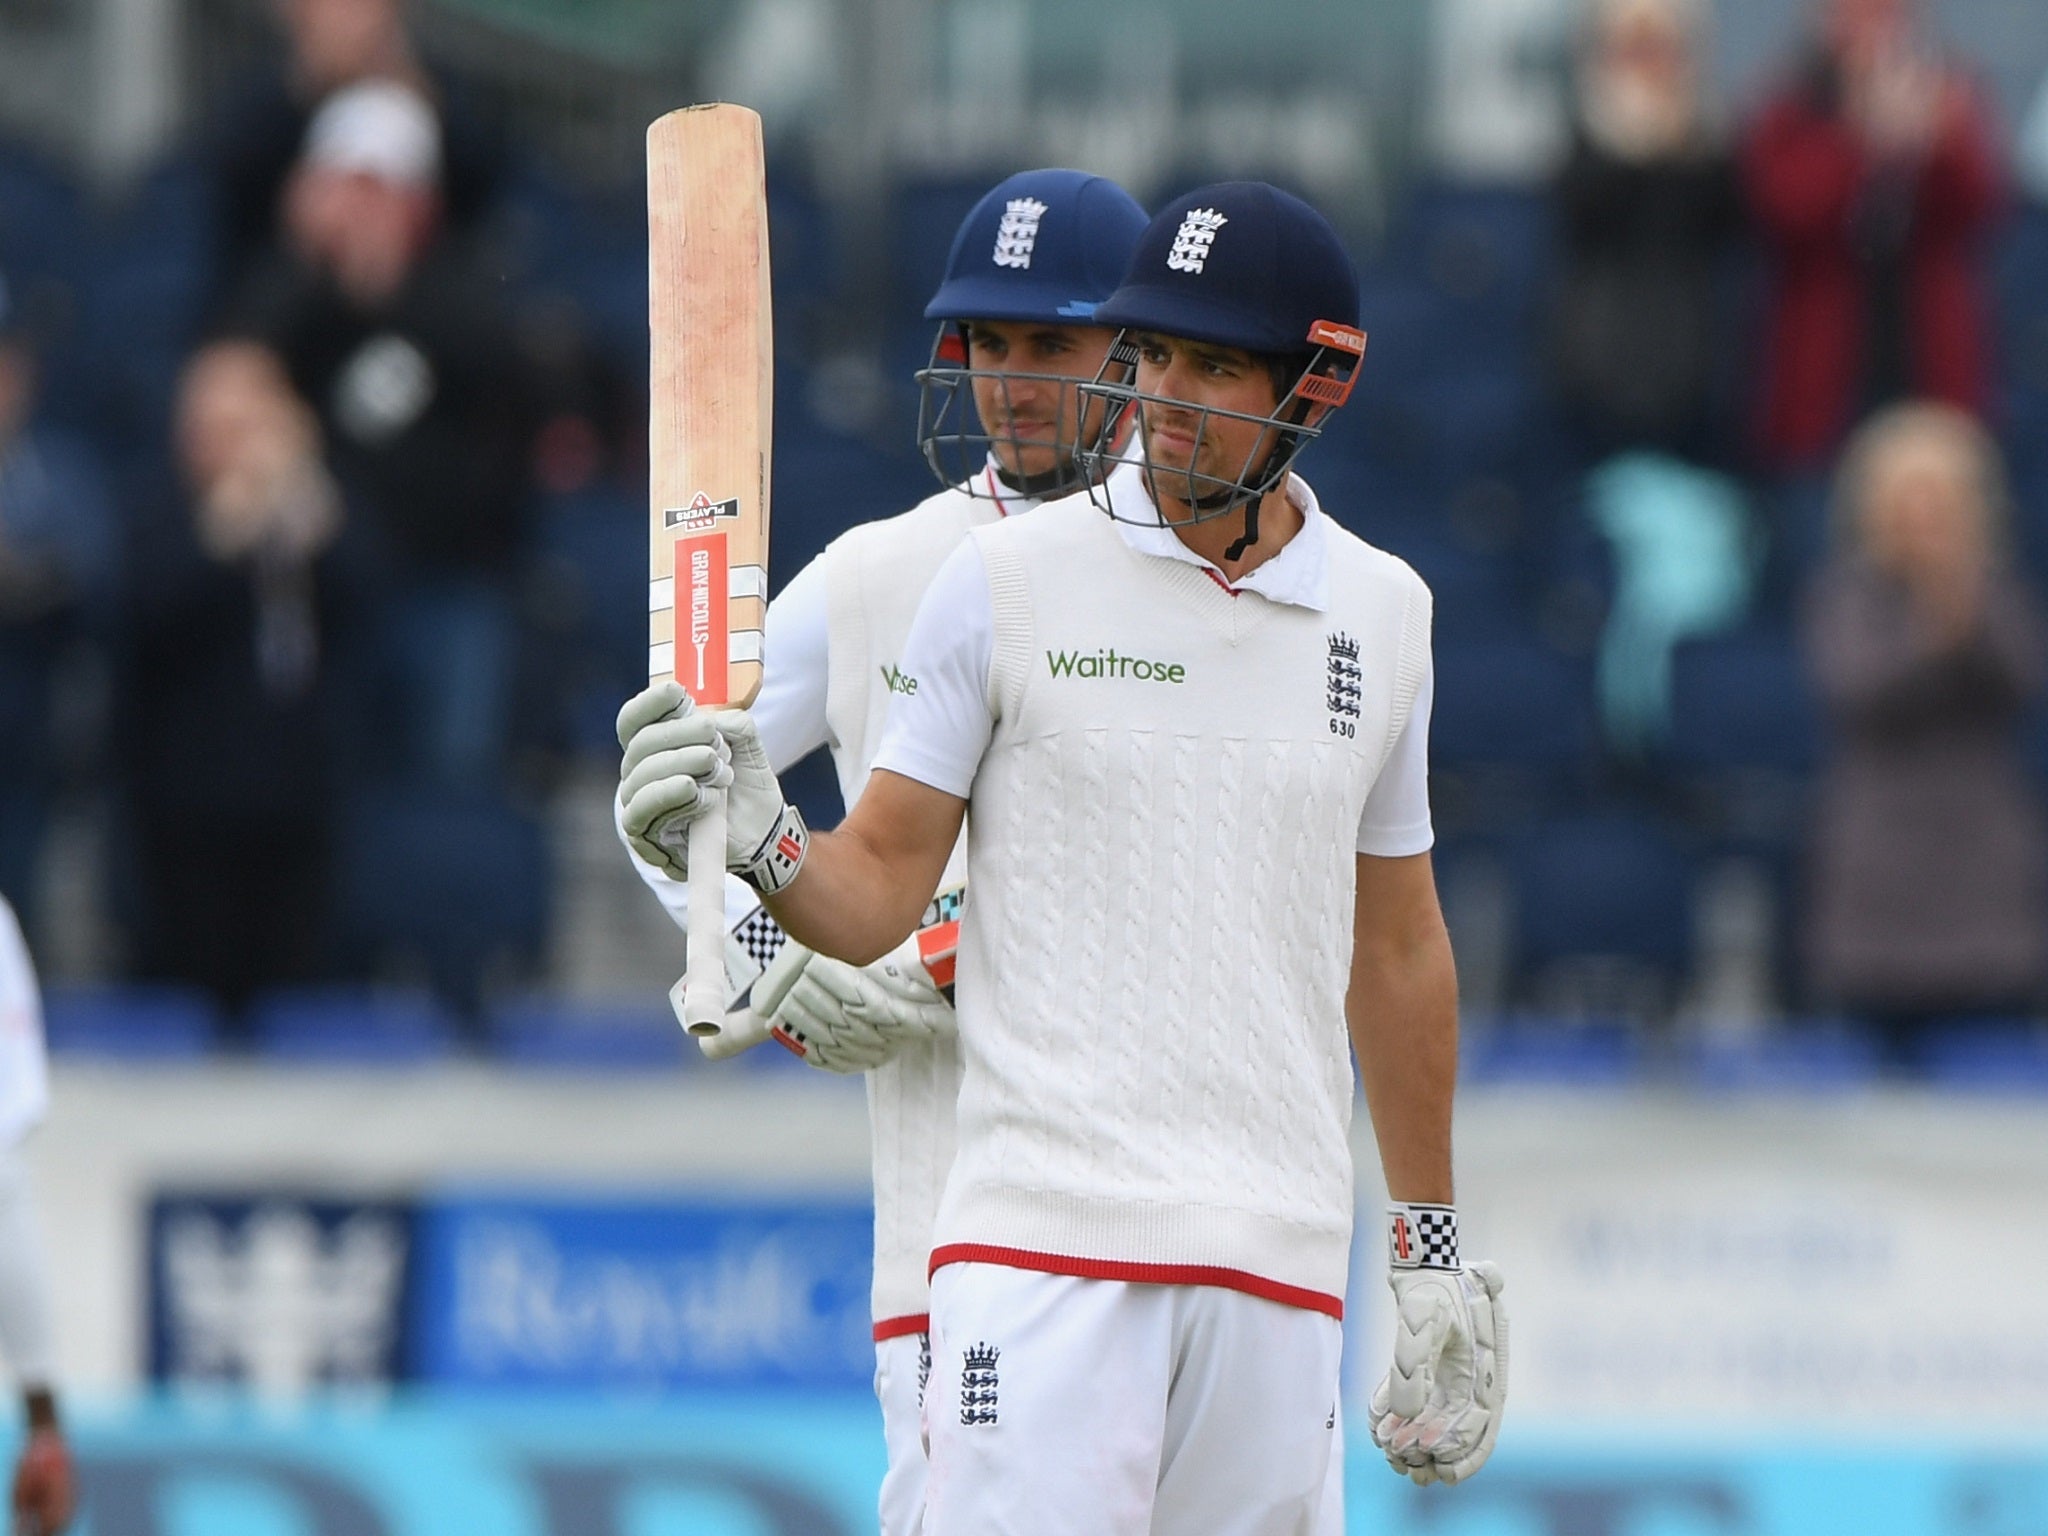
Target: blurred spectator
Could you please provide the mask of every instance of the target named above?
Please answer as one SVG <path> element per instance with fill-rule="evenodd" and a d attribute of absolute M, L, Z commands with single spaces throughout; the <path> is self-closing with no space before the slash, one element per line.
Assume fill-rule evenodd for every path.
<path fill-rule="evenodd" d="M 333 92 L 363 81 L 382 78 L 407 82 L 435 102 L 442 130 L 446 218 L 465 230 L 480 221 L 496 195 L 504 164 L 501 141 L 456 79 L 424 62 L 405 28 L 401 0 L 271 0 L 284 42 L 284 57 L 230 90 L 205 151 L 216 186 L 219 238 L 217 292 L 231 294 L 276 238 L 285 191 L 315 112 Z"/>
<path fill-rule="evenodd" d="M 1738 621 L 1748 606 L 1753 566 L 1749 512 L 1737 485 L 1705 467 L 1727 456 L 1718 391 L 1727 374 L 1722 293 L 1725 260 L 1743 224 L 1734 163 L 1711 122 L 1703 93 L 1703 16 L 1697 0 L 1596 0 L 1590 11 L 1577 76 L 1571 149 L 1553 190 L 1562 235 L 1553 349 L 1556 386 L 1582 455 L 1594 465 L 1586 484 L 1586 510 L 1613 553 L 1614 591 L 1598 657 L 1602 714 L 1609 743 L 1631 758 L 1648 750 L 1667 723 L 1670 654 L 1677 640 Z"/>
<path fill-rule="evenodd" d="M 1913 0 L 1825 0 L 1820 36 L 1792 84 L 1765 105 L 1748 134 L 1743 167 L 1755 219 L 1767 244 L 1771 286 L 1759 419 L 1763 451 L 1776 468 L 1817 468 L 1827 460 L 1851 424 L 1875 407 L 1909 396 L 1931 397 L 1981 412 L 1988 398 L 1987 278 L 1982 238 L 2005 197 L 2004 173 L 1991 124 L 1971 85 L 1917 30 Z"/>
<path fill-rule="evenodd" d="M 295 388 L 319 412 L 332 467 L 387 562 L 391 588 L 380 605 L 384 678 L 395 712 L 399 772 L 414 779 L 458 785 L 491 784 L 503 771 L 514 658 L 513 574 L 527 536 L 533 401 L 523 358 L 497 282 L 445 233 L 439 217 L 439 126 L 425 97 L 401 83 L 374 81 L 349 87 L 327 100 L 308 129 L 305 151 L 286 194 L 287 248 L 258 273 L 232 310 L 227 331 L 263 340 L 283 358 Z"/>
<path fill-rule="evenodd" d="M 1938 403 L 1890 407 L 1859 430 L 1844 456 L 1837 483 L 1837 550 L 1813 591 L 1806 643 L 1833 732 L 1814 841 L 1807 956 L 1815 1001 L 1878 1018 L 1904 1051 L 1921 1025 L 1942 1015 L 2035 1011 L 2048 978 L 2048 838 L 2038 786 L 2028 773 L 2019 736 L 2023 715 L 2042 688 L 2048 638 L 2034 594 L 2004 558 L 2005 487 L 1997 452 L 1985 430 L 1964 412 Z"/>
<path fill-rule="evenodd" d="M 21 1386 L 26 1434 L 11 1480 L 9 1529 L 24 1536 L 59 1536 L 69 1526 L 76 1503 L 76 1480 L 69 1443 L 59 1421 L 53 1334 L 54 1285 L 37 1220 L 31 1178 L 19 1148 L 42 1118 L 48 1102 L 48 1072 L 39 984 L 15 914 L 0 896 L 0 1360 Z"/>
<path fill-rule="evenodd" d="M 1598 648 L 1598 677 L 1602 724 L 1609 744 L 1629 760 L 1645 758 L 1669 732 L 1671 656 L 1681 639 L 1735 627 L 1748 614 L 1757 554 L 1751 513 L 1740 485 L 1726 476 L 1660 453 L 1630 452 L 1612 456 L 1593 470 L 1586 481 L 1586 514 L 1610 544 L 1615 586 Z"/>
<path fill-rule="evenodd" d="M 2048 204 L 2048 80 L 2044 80 L 2035 92 L 2021 128 L 2016 152 L 2017 174 L 2029 197 L 2037 204 Z"/>
<path fill-rule="evenodd" d="M 28 328 L 0 276 L 0 895 L 6 895 L 33 925 L 36 869 L 56 776 L 54 726 L 56 677 L 67 650 L 103 608 L 115 578 L 116 542 L 111 510 L 97 464 L 86 445 L 36 421 L 37 361 Z"/>
<path fill-rule="evenodd" d="M 266 986 L 312 980 L 320 965 L 334 831 L 348 624 L 360 587 L 337 486 L 320 461 L 318 427 L 269 351 L 252 343 L 230 341 L 200 351 L 180 380 L 176 412 L 179 494 L 174 505 L 143 510 L 137 517 L 117 759 L 127 776 L 123 871 L 138 883 L 137 971 L 147 977 L 204 985 L 233 1011 Z"/>
<path fill-rule="evenodd" d="M 1562 238 L 1554 349 L 1557 389 L 1595 456 L 1627 448 L 1652 448 L 1709 463 L 1722 456 L 1715 390 L 1725 370 L 1720 294 L 1723 260 L 1742 227 L 1742 208 L 1732 159 L 1710 122 L 1702 91 L 1702 24 L 1698 0 L 1599 0 L 1592 9 L 1578 72 L 1571 149 L 1553 190 Z"/>

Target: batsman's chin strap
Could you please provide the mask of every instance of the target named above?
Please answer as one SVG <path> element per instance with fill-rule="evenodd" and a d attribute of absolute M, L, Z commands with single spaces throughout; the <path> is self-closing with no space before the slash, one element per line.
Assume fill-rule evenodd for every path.
<path fill-rule="evenodd" d="M 1039 501 L 1049 500 L 1081 489 L 1086 482 L 1083 473 L 1073 461 L 1069 460 L 1050 470 L 1034 475 L 1017 475 L 1006 470 L 991 457 L 991 471 L 1004 488 L 1021 498 Z"/>

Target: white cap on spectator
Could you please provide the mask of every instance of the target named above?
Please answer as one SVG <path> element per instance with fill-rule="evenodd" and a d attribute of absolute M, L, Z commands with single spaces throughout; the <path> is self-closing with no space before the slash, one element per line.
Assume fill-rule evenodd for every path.
<path fill-rule="evenodd" d="M 423 187 L 438 184 L 441 153 L 439 120 L 431 104 L 414 88 L 392 80 L 370 80 L 334 92 L 317 109 L 306 132 L 302 153 L 303 163 L 329 170 L 367 175 L 398 186 Z"/>

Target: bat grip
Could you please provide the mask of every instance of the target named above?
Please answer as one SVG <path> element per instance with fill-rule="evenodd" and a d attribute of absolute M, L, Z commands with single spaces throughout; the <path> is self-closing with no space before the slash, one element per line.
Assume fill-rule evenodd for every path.
<path fill-rule="evenodd" d="M 693 1036 L 711 1036 L 721 1033 L 725 1013 L 726 991 L 724 886 L 725 882 L 726 808 L 721 798 L 689 825 L 689 885 L 686 972 L 683 1015 L 685 1026 Z"/>

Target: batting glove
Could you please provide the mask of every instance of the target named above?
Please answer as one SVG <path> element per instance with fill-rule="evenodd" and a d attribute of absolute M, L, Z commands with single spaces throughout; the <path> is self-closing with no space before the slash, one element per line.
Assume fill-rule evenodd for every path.
<path fill-rule="evenodd" d="M 1499 1298 L 1505 1285 L 1498 1266 L 1484 1261 L 1462 1267 L 1458 1258 L 1456 1212 L 1448 1206 L 1395 1205 L 1390 1208 L 1390 1285 L 1395 1295 L 1396 1333 L 1392 1367 L 1370 1400 L 1369 1432 L 1393 1469 L 1419 1484 L 1459 1482 L 1482 1467 L 1496 1442 L 1508 1385 L 1508 1319 Z"/>
<path fill-rule="evenodd" d="M 837 1073 L 865 1072 L 884 1063 L 904 1048 L 957 1032 L 954 1008 L 923 961 L 916 935 L 888 955 L 860 968 L 793 944 L 786 944 L 754 987 L 754 1005 L 780 1043 L 816 1068 Z"/>
<path fill-rule="evenodd" d="M 683 882 L 690 878 L 687 849 L 689 824 L 722 798 L 727 808 L 727 867 L 762 893 L 773 893 L 793 880 L 808 847 L 808 833 L 800 813 L 786 802 L 751 719 L 742 710 L 698 711 L 681 685 L 664 682 L 651 685 L 622 707 L 616 727 L 622 749 L 620 823 L 629 844 L 643 860 Z"/>
<path fill-rule="evenodd" d="M 32 1432 L 17 1466 L 11 1497 L 13 1529 L 22 1536 L 55 1536 L 70 1524 L 76 1501 L 75 1477 L 71 1456 L 60 1430 L 45 1426 Z"/>

